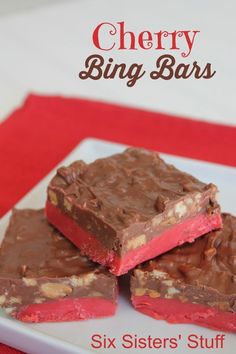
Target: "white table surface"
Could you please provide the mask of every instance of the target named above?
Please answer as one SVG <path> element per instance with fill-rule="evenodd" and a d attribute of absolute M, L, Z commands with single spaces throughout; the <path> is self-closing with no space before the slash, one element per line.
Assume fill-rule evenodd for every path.
<path fill-rule="evenodd" d="M 35 6 L 15 7 L 11 4 L 11 11 L 3 10 L 0 19 L 0 120 L 4 119 L 10 112 L 22 103 L 29 91 L 41 94 L 57 94 L 97 99 L 183 115 L 194 118 L 236 125 L 236 107 L 235 103 L 236 83 L 236 39 L 235 22 L 236 4 L 234 0 L 225 1 L 221 0 L 196 1 L 184 0 L 175 1 L 147 0 L 89 0 L 51 1 L 34 1 Z M 207 80 L 196 80 L 192 78 L 187 80 L 154 81 L 145 76 L 133 88 L 128 88 L 123 80 L 87 80 L 83 81 L 78 78 L 78 72 L 83 69 L 85 59 L 88 55 L 99 52 L 93 45 L 91 39 L 92 32 L 96 25 L 104 21 L 116 22 L 125 20 L 127 30 L 140 31 L 147 29 L 153 32 L 163 30 L 197 29 L 201 31 L 190 57 L 184 60 L 177 54 L 176 59 L 180 62 L 192 62 L 196 60 L 202 64 L 210 61 L 217 72 L 213 79 Z M 106 57 L 112 56 L 115 62 L 144 63 L 147 69 L 153 68 L 157 57 L 162 54 L 153 50 L 145 51 L 140 50 L 132 52 L 115 50 L 114 52 L 100 53 Z"/>

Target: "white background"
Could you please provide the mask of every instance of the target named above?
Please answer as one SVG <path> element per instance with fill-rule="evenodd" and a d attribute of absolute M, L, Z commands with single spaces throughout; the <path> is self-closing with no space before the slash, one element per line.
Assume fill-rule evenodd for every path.
<path fill-rule="evenodd" d="M 236 4 L 234 0 L 229 1 L 153 0 L 71 0 L 64 1 L 36 0 L 32 1 L 0 0 L 0 120 L 5 118 L 14 108 L 21 104 L 28 93 L 53 94 L 80 96 L 114 102 L 177 114 L 199 119 L 236 125 L 236 108 L 235 104 L 236 82 L 236 37 L 235 22 Z M 196 38 L 191 56 L 185 59 L 176 53 L 176 61 L 190 63 L 197 60 L 202 67 L 209 61 L 217 72 L 215 76 L 209 80 L 191 78 L 187 80 L 153 81 L 146 75 L 133 88 L 127 88 L 125 80 L 80 80 L 77 73 L 84 68 L 84 61 L 88 55 L 99 52 L 92 43 L 91 37 L 93 30 L 99 22 L 108 21 L 115 23 L 124 20 L 126 24 L 126 29 L 138 32 L 145 30 L 155 32 L 162 30 L 190 30 L 197 29 L 201 31 Z M 163 53 L 154 50 L 120 51 L 115 50 L 108 53 L 101 52 L 106 58 L 113 57 L 116 63 L 126 62 L 131 64 L 135 62 L 143 63 L 147 71 L 154 69 L 156 58 Z"/>

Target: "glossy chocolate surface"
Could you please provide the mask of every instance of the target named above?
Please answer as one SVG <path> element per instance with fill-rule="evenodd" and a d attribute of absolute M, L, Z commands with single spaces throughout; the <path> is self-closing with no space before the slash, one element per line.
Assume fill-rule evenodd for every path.
<path fill-rule="evenodd" d="M 116 278 L 112 275 L 103 267 L 91 261 L 86 257 L 80 254 L 78 249 L 48 223 L 44 214 L 44 210 L 40 210 L 24 209 L 25 210 L 14 210 L 10 222 L 0 249 L 0 305 L 14 308 L 31 303 L 40 303 L 62 298 L 67 296 L 74 297 L 104 297 L 115 302 L 116 292 Z"/>
<path fill-rule="evenodd" d="M 103 268 L 91 261 L 86 257 L 81 255 L 78 249 L 48 223 L 44 214 L 44 210 L 14 210 L 10 222 L 7 232 L 0 249 L 0 276 L 5 278 L 40 277 L 65 277 L 73 275 L 77 275 L 87 273 L 95 270 L 98 272 L 107 272 Z"/>
<path fill-rule="evenodd" d="M 236 217 L 229 214 L 223 214 L 223 228 L 219 230 L 213 231 L 197 239 L 191 244 L 185 244 L 170 251 L 154 259 L 139 266 L 135 271 L 135 275 L 132 280 L 132 289 L 134 294 L 136 288 L 152 289 L 154 295 L 167 298 L 177 298 L 184 302 L 189 301 L 195 303 L 201 303 L 220 308 L 220 309 L 236 312 Z"/>
<path fill-rule="evenodd" d="M 119 243 L 116 238 L 120 239 L 124 247 L 126 240 L 144 234 L 146 242 L 166 228 L 186 218 L 201 212 L 212 212 L 219 211 L 219 207 L 215 201 L 215 196 L 217 189 L 212 183 L 208 185 L 164 162 L 156 152 L 138 148 L 130 148 L 121 153 L 105 158 L 97 160 L 90 164 L 79 161 L 75 162 L 69 166 L 59 168 L 56 175 L 51 182 L 48 189 L 48 195 L 49 201 L 76 220 L 78 224 L 92 234 L 103 240 L 107 248 L 119 249 Z"/>

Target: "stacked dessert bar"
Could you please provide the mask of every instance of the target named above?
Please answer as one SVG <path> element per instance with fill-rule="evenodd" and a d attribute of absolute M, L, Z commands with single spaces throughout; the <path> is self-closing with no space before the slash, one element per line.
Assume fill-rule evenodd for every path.
<path fill-rule="evenodd" d="M 115 314 L 117 291 L 117 281 L 116 277 L 131 271 L 131 285 L 132 303 L 136 309 L 157 319 L 165 319 L 171 322 L 189 322 L 223 330 L 236 331 L 236 218 L 227 214 L 222 215 L 216 199 L 217 187 L 212 184 L 206 184 L 166 163 L 159 157 L 158 153 L 139 148 L 129 148 L 122 153 L 98 160 L 88 164 L 79 160 L 66 167 L 60 167 L 49 185 L 45 212 L 29 210 L 14 211 L 1 248 L 0 261 L 0 303 L 13 316 L 21 320 L 35 322 L 85 319 Z"/>
<path fill-rule="evenodd" d="M 0 262 L 0 303 L 13 317 L 26 322 L 67 321 L 107 316 L 115 313 L 116 305 L 117 283 L 116 278 L 104 268 L 92 262 L 86 257 L 81 255 L 80 251 L 46 221 L 44 210 L 29 210 L 14 210 L 1 247 Z"/>

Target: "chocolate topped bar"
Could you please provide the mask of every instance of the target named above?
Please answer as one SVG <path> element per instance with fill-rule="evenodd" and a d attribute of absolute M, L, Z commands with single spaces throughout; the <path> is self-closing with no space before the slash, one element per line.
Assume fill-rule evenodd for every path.
<path fill-rule="evenodd" d="M 78 161 L 67 167 L 58 168 L 57 175 L 51 182 L 50 187 L 55 187 L 59 192 L 62 192 L 62 197 L 68 196 L 68 204 L 76 204 L 83 210 L 90 214 L 94 214 L 102 219 L 104 223 L 111 225 L 114 230 L 118 232 L 131 226 L 135 223 L 146 222 L 162 213 L 177 201 L 182 200 L 191 193 L 193 194 L 202 193 L 207 191 L 216 190 L 216 186 L 204 184 L 192 176 L 178 170 L 174 166 L 166 164 L 157 153 L 141 149 L 136 149 L 132 148 L 125 151 L 124 153 L 115 155 L 104 159 L 99 159 L 87 166 L 83 161 Z M 60 200 L 60 193 L 59 194 L 59 204 L 65 200 Z M 177 208 L 176 215 L 178 217 L 179 210 Z M 212 196 L 212 203 L 214 203 L 214 196 Z M 182 214 L 186 210 L 183 207 Z M 67 211 L 66 206 L 62 205 Z"/>
<path fill-rule="evenodd" d="M 46 211 L 50 222 L 82 249 L 84 253 L 89 254 L 84 241 L 86 233 L 96 239 L 96 250 L 99 246 L 107 251 L 107 257 L 103 260 L 90 252 L 89 256 L 93 259 L 108 266 L 116 274 L 124 273 L 135 264 L 118 265 L 120 259 L 125 257 L 128 253 L 145 247 L 148 243 L 161 236 L 167 230 L 194 217 L 192 230 L 189 234 L 189 238 L 195 238 L 205 232 L 221 226 L 219 207 L 215 199 L 217 188 L 212 183 L 208 185 L 164 162 L 157 153 L 145 149 L 129 148 L 124 152 L 107 158 L 99 159 L 88 165 L 82 161 L 77 161 L 67 167 L 59 168 L 56 175 L 52 180 L 48 188 L 48 201 Z M 149 256 L 146 251 L 135 258 L 139 262 L 163 252 L 161 245 L 155 244 L 155 252 Z M 66 226 L 69 222 L 68 218 L 81 229 L 77 237 L 71 235 Z M 175 242 L 170 244 L 167 240 L 164 251 L 176 246 Z M 177 243 L 186 242 L 186 235 L 178 239 Z M 202 231 L 199 228 L 197 216 L 201 216 Z M 87 248 L 91 251 L 92 243 L 92 237 Z M 117 263 L 112 265 L 112 260 Z M 64 217 L 64 223 L 62 219 L 62 213 Z M 83 243 L 79 240 L 83 237 Z M 84 236 L 80 236 L 83 232 Z"/>
<path fill-rule="evenodd" d="M 139 266 L 134 271 L 131 284 L 134 305 L 140 310 L 154 317 L 164 318 L 172 322 L 190 322 L 197 323 L 211 327 L 225 330 L 236 331 L 236 221 L 236 217 L 228 214 L 223 214 L 223 228 L 217 231 L 213 231 L 198 239 L 193 244 L 186 244 L 181 246 Z M 171 314 L 170 310 L 173 303 L 178 310 Z M 165 307 L 164 299 L 168 300 Z M 191 308 L 189 304 L 193 304 Z M 191 310 L 193 314 L 191 317 Z"/>
<path fill-rule="evenodd" d="M 0 249 L 0 305 L 6 308 L 17 318 L 30 321 L 71 320 L 102 315 L 94 313 L 82 314 L 74 311 L 76 303 L 89 301 L 107 302 L 110 309 L 115 306 L 116 288 L 116 279 L 103 267 L 90 261 L 87 257 L 81 255 L 78 249 L 66 239 L 48 223 L 44 215 L 44 210 L 26 210 L 14 210 L 4 239 Z M 50 306 L 57 304 L 57 308 L 54 312 L 50 313 Z M 62 298 L 68 313 L 64 312 L 60 308 L 63 304 Z M 69 307 L 72 313 L 68 312 Z M 49 312 L 45 313 L 45 308 Z M 38 314 L 34 314 L 37 309 Z M 103 314 L 106 315 L 106 309 Z"/>

